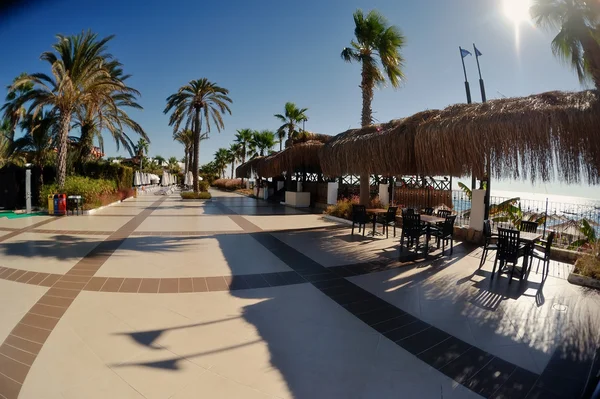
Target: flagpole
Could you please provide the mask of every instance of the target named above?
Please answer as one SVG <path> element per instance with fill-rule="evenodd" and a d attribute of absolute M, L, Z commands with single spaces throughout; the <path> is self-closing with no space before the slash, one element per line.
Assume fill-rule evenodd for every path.
<path fill-rule="evenodd" d="M 461 47 L 459 45 L 459 52 L 460 52 L 463 69 L 465 80 L 465 86 L 467 99 L 467 103 L 471 105 L 471 96 L 470 89 L 467 77 L 465 64 L 464 63 L 464 57 L 462 51 L 463 51 Z"/>
<path fill-rule="evenodd" d="M 473 47 L 475 52 L 476 62 L 477 62 L 479 77 L 479 81 L 481 93 L 482 102 L 486 102 L 486 96 L 485 91 L 484 82 L 482 78 L 479 61 L 478 56 L 479 58 L 479 52 L 474 43 L 473 42 Z"/>
<path fill-rule="evenodd" d="M 486 161 L 487 161 L 486 169 L 487 181 L 484 200 L 484 220 L 489 219 L 491 192 L 491 158 L 488 152 Z M 481 73 L 480 66 L 478 58 L 479 56 L 479 52 L 474 43 L 473 43 L 478 69 L 481 94 L 482 102 L 486 103 L 486 97 L 484 83 Z"/>

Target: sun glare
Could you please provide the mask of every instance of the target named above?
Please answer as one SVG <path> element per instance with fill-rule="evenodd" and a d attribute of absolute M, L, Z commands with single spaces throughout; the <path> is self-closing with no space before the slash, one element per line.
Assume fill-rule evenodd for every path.
<path fill-rule="evenodd" d="M 530 0 L 504 0 L 504 12 L 507 18 L 508 18 L 516 24 L 529 20 L 530 18 L 529 10 L 530 6 Z"/>

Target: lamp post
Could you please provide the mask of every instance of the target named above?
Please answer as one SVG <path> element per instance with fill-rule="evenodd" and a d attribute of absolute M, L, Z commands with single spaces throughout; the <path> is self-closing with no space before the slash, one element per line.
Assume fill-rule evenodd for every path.
<path fill-rule="evenodd" d="M 26 213 L 30 214 L 32 209 L 31 200 L 31 170 L 32 164 L 28 163 L 24 166 L 26 166 L 26 176 L 25 189 L 26 209 Z"/>

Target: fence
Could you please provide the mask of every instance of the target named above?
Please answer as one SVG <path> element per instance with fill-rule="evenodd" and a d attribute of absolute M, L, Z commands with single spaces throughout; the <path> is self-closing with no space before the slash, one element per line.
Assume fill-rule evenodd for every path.
<path fill-rule="evenodd" d="M 572 203 L 555 202 L 548 199 L 538 200 L 490 196 L 490 212 L 489 219 L 494 230 L 499 227 L 508 228 L 519 228 L 521 221 L 533 221 L 539 223 L 538 232 L 546 238 L 551 231 L 556 233 L 554 245 L 558 247 L 574 249 L 587 245 L 597 237 L 600 237 L 600 206 L 582 203 L 578 204 Z M 468 225 L 470 221 L 471 200 L 465 192 L 456 190 L 452 192 L 452 208 L 457 215 L 457 225 Z"/>

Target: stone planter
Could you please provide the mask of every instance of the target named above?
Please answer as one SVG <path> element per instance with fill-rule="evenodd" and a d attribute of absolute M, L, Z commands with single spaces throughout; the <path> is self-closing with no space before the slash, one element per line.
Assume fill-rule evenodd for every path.
<path fill-rule="evenodd" d="M 596 280 L 596 279 L 578 274 L 571 272 L 568 277 L 568 281 L 573 284 L 591 288 L 600 289 L 600 280 Z"/>

